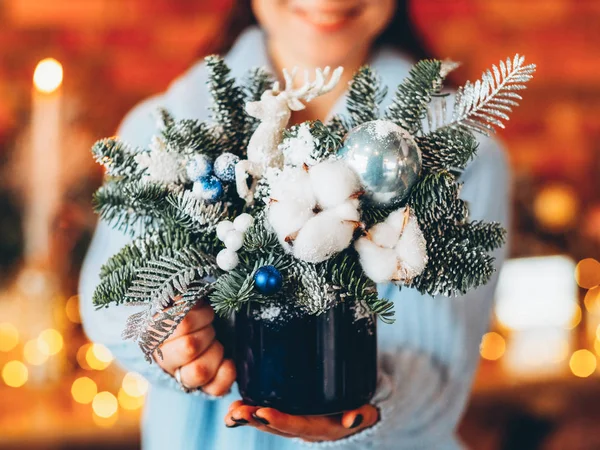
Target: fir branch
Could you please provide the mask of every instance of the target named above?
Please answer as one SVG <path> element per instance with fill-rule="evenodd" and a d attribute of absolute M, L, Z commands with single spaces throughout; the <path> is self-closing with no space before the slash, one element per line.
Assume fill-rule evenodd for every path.
<path fill-rule="evenodd" d="M 470 245 L 480 248 L 487 252 L 489 252 L 501 247 L 505 243 L 507 233 L 500 223 L 496 222 L 491 222 L 487 223 L 482 221 L 475 221 L 448 229 L 448 234 L 460 241 L 467 240 Z"/>
<path fill-rule="evenodd" d="M 321 161 L 336 153 L 342 142 L 341 138 L 327 126 L 320 121 L 316 121 L 311 121 L 296 125 L 284 130 L 282 147 L 284 147 L 287 140 L 297 138 L 300 126 L 304 126 L 308 125 L 309 132 L 313 139 L 314 145 L 314 149 L 309 156 L 315 161 Z"/>
<path fill-rule="evenodd" d="M 291 283 L 297 286 L 294 293 L 298 306 L 311 315 L 318 315 L 322 314 L 335 305 L 338 299 L 332 287 L 327 281 L 325 267 L 322 265 L 311 264 L 297 259 L 288 272 Z"/>
<path fill-rule="evenodd" d="M 231 152 L 241 157 L 245 157 L 246 147 L 246 118 L 244 96 L 243 90 L 235 83 L 235 79 L 230 74 L 230 70 L 220 56 L 212 55 L 205 59 L 208 72 L 208 85 L 212 100 L 212 118 L 218 126 L 220 133 L 218 139 L 222 152 Z"/>
<path fill-rule="evenodd" d="M 122 335 L 123 339 L 130 339 L 136 341 L 150 364 L 153 360 L 152 356 L 156 351 L 160 358 L 164 358 L 159 347 L 171 336 L 190 310 L 195 306 L 196 302 L 180 300 L 176 302 L 171 306 L 160 311 L 156 314 L 153 314 L 151 306 L 140 312 L 133 314 L 128 318 L 125 330 Z"/>
<path fill-rule="evenodd" d="M 422 155 L 422 162 L 423 168 L 426 172 L 451 171 L 459 171 L 465 168 L 468 163 L 476 154 L 478 146 L 478 142 L 470 131 L 463 127 L 444 127 L 424 136 L 418 136 L 415 138 Z"/>
<path fill-rule="evenodd" d="M 325 125 L 333 135 L 335 135 L 337 139 L 341 142 L 349 130 L 344 121 L 339 115 L 335 115 L 330 121 L 328 121 Z"/>
<path fill-rule="evenodd" d="M 242 306 L 246 305 L 252 302 L 263 303 L 264 297 L 259 293 L 255 289 L 254 277 L 256 269 L 249 272 L 239 270 L 234 270 L 219 277 L 213 285 L 213 290 L 209 297 L 212 306 L 216 314 L 222 317 L 227 317 L 232 313 L 240 310 Z"/>
<path fill-rule="evenodd" d="M 465 202 L 459 198 L 459 186 L 456 180 L 455 176 L 446 171 L 426 175 L 420 179 L 411 191 L 408 202 L 409 205 L 413 208 L 421 226 L 424 227 L 439 226 L 439 224 L 450 224 L 463 223 L 467 216 L 468 212 L 467 206 Z"/>
<path fill-rule="evenodd" d="M 132 150 L 129 145 L 117 138 L 107 138 L 98 141 L 94 144 L 91 151 L 95 160 L 106 168 L 106 172 L 109 176 L 116 177 L 138 178 L 143 174 L 144 170 L 139 170 L 135 158 L 135 154 Z"/>
<path fill-rule="evenodd" d="M 367 229 L 376 224 L 385 220 L 391 213 L 399 208 L 399 205 L 395 205 L 391 207 L 377 205 L 369 201 L 361 201 L 361 212 L 360 216 L 365 228 Z"/>
<path fill-rule="evenodd" d="M 166 219 L 171 221 L 175 224 L 191 233 L 199 233 L 212 232 L 220 221 L 224 220 L 227 213 L 227 204 L 220 202 L 209 204 L 197 198 L 189 191 L 184 191 L 176 193 L 171 193 L 165 198 L 170 207 L 164 210 L 162 216 Z"/>
<path fill-rule="evenodd" d="M 451 122 L 446 126 L 453 127 L 461 125 L 478 132 L 487 135 L 495 131 L 493 127 L 505 128 L 503 121 L 509 120 L 508 113 L 512 111 L 512 107 L 518 106 L 518 101 L 523 98 L 515 92 L 526 88 L 525 84 L 532 78 L 536 68 L 534 64 L 524 65 L 524 57 L 517 54 L 513 59 L 507 58 L 506 62 L 500 60 L 499 69 L 497 65 L 492 65 L 492 71 L 488 70 L 483 74 L 482 78 L 474 83 L 468 82 L 458 90 L 455 101 L 454 113 Z"/>
<path fill-rule="evenodd" d="M 441 62 L 436 60 L 423 60 L 415 64 L 410 71 L 408 78 L 401 84 L 398 87 L 392 102 L 385 112 L 384 117 L 405 129 L 412 135 L 417 135 L 422 129 L 422 121 L 426 117 L 428 106 L 433 95 L 438 94 L 442 86 L 443 78 L 441 72 Z"/>
<path fill-rule="evenodd" d="M 104 264 L 100 271 L 100 282 L 96 288 L 93 297 L 93 302 L 96 307 L 102 307 L 107 306 L 111 303 L 119 304 L 128 301 L 126 294 L 136 276 L 137 271 L 149 260 L 154 260 L 165 256 L 169 257 L 173 256 L 181 249 L 187 248 L 193 244 L 190 234 L 178 229 L 167 229 L 144 235 L 124 247 Z M 204 250 L 202 241 L 196 240 L 195 245 Z"/>
<path fill-rule="evenodd" d="M 172 256 L 161 256 L 160 258 L 148 261 L 137 271 L 135 279 L 128 290 L 126 297 L 131 301 L 151 302 L 155 312 L 168 306 L 178 297 L 189 300 L 201 296 L 206 293 L 206 277 L 213 277 L 219 272 L 213 257 L 193 248 L 185 248 L 180 250 Z"/>
<path fill-rule="evenodd" d="M 215 136 L 214 130 L 204 122 L 197 120 L 187 119 L 182 121 L 173 122 L 162 131 L 163 137 L 168 150 L 173 151 L 185 155 L 192 155 L 196 153 L 201 153 L 213 157 L 217 156 L 222 151 Z"/>
<path fill-rule="evenodd" d="M 468 240 L 459 240 L 439 234 L 429 234 L 427 238 L 427 250 L 429 257 L 429 261 L 423 273 L 414 279 L 411 285 L 424 294 L 435 295 L 439 294 L 447 296 L 462 295 L 472 289 L 485 284 L 489 281 L 494 271 L 494 258 L 489 255 L 482 248 L 470 244 Z"/>
<path fill-rule="evenodd" d="M 380 77 L 376 73 L 371 67 L 366 65 L 362 67 L 356 72 L 350 85 L 347 97 L 347 108 L 350 116 L 347 123 L 350 129 L 366 122 L 375 120 L 379 118 L 379 106 L 387 94 L 387 87 L 381 85 Z"/>
<path fill-rule="evenodd" d="M 395 313 L 393 307 L 393 302 L 386 299 L 379 298 L 376 284 L 365 275 L 360 264 L 358 256 L 354 250 L 348 249 L 326 262 L 326 272 L 333 285 L 341 289 L 341 294 L 354 299 L 358 302 L 364 302 L 372 313 L 377 315 L 384 323 L 393 323 Z"/>

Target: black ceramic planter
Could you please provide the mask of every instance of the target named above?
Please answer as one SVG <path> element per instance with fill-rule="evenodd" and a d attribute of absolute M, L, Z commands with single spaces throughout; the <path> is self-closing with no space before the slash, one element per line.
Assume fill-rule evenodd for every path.
<path fill-rule="evenodd" d="M 362 406 L 370 401 L 375 391 L 377 378 L 376 321 L 371 317 L 357 318 L 353 306 L 343 302 L 320 316 L 306 315 L 278 320 L 260 318 L 260 310 L 245 309 L 235 315 L 235 355 L 238 386 L 243 400 L 248 404 L 275 408 L 285 413 L 299 415 L 324 415 L 337 413 Z"/>

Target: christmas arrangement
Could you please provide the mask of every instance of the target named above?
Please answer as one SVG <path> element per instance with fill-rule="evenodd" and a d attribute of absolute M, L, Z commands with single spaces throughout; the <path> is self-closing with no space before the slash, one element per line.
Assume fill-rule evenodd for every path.
<path fill-rule="evenodd" d="M 490 252 L 503 244 L 506 233 L 500 224 L 469 221 L 468 205 L 459 197 L 461 172 L 478 152 L 474 132 L 486 134 L 503 125 L 535 69 L 518 55 L 484 72 L 482 79 L 459 88 L 450 107 L 442 83 L 455 64 L 433 60 L 419 61 L 396 90 L 390 106 L 380 107 L 388 91 L 372 68 L 365 66 L 356 73 L 347 93 L 347 112 L 326 123 L 314 121 L 288 126 L 292 112 L 303 109 L 307 102 L 330 91 L 339 81 L 342 68 L 318 70 L 296 86 L 296 71 L 283 71 L 284 87 L 263 69 L 252 70 L 241 83 L 232 78 L 224 61 L 216 55 L 206 58 L 212 102 L 211 122 L 175 118 L 166 110 L 160 111 L 160 127 L 149 148 L 134 148 L 115 137 L 95 143 L 92 154 L 106 168 L 107 180 L 95 195 L 94 204 L 102 219 L 132 234 L 132 241 L 104 264 L 93 301 L 98 308 L 122 304 L 145 305 L 143 311 L 131 315 L 123 337 L 136 340 L 149 359 L 198 300 L 208 300 L 220 316 L 250 310 L 257 321 L 274 322 L 300 316 L 320 316 L 341 303 L 352 305 L 357 320 L 378 316 L 383 322 L 393 322 L 393 303 L 378 296 L 377 283 L 392 283 L 428 294 L 458 295 L 488 282 L 494 270 Z"/>

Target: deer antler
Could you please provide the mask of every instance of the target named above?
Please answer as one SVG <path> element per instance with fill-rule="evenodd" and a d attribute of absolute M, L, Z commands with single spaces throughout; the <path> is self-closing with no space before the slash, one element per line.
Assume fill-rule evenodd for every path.
<path fill-rule="evenodd" d="M 311 101 L 313 99 L 330 91 L 336 86 L 340 79 L 343 71 L 342 66 L 335 69 L 330 79 L 326 84 L 325 80 L 328 78 L 331 71 L 330 66 L 323 69 L 318 68 L 315 72 L 315 81 L 310 82 L 308 70 L 304 72 L 304 84 L 299 88 L 293 89 L 294 80 L 298 68 L 294 67 L 291 72 L 283 68 L 283 74 L 285 82 L 284 92 L 293 103 L 297 104 L 299 100 Z M 279 88 L 278 83 L 274 88 Z"/>

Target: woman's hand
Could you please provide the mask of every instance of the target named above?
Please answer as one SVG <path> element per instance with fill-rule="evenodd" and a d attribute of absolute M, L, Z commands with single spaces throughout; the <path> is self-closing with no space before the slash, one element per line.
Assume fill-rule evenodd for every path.
<path fill-rule="evenodd" d="M 232 360 L 224 358 L 224 349 L 221 343 L 216 340 L 215 331 L 212 325 L 214 318 L 214 312 L 211 306 L 207 304 L 200 304 L 192 309 L 178 326 L 173 334 L 160 346 L 163 356 L 162 360 L 156 353 L 154 358 L 161 368 L 173 376 L 179 367 L 181 384 L 190 389 L 201 388 L 203 392 L 216 396 L 224 395 L 229 391 L 236 378 L 235 366 Z"/>
<path fill-rule="evenodd" d="M 253 426 L 263 431 L 280 436 L 291 438 L 293 437 L 300 438 L 308 442 L 333 441 L 347 437 L 373 425 L 379 420 L 379 412 L 373 405 L 366 405 L 356 410 L 348 411 L 340 415 L 326 416 L 295 416 L 282 413 L 272 408 L 264 408 L 245 405 L 242 401 L 236 401 L 231 405 L 225 420 L 226 426 L 231 428 L 243 425 Z"/>

